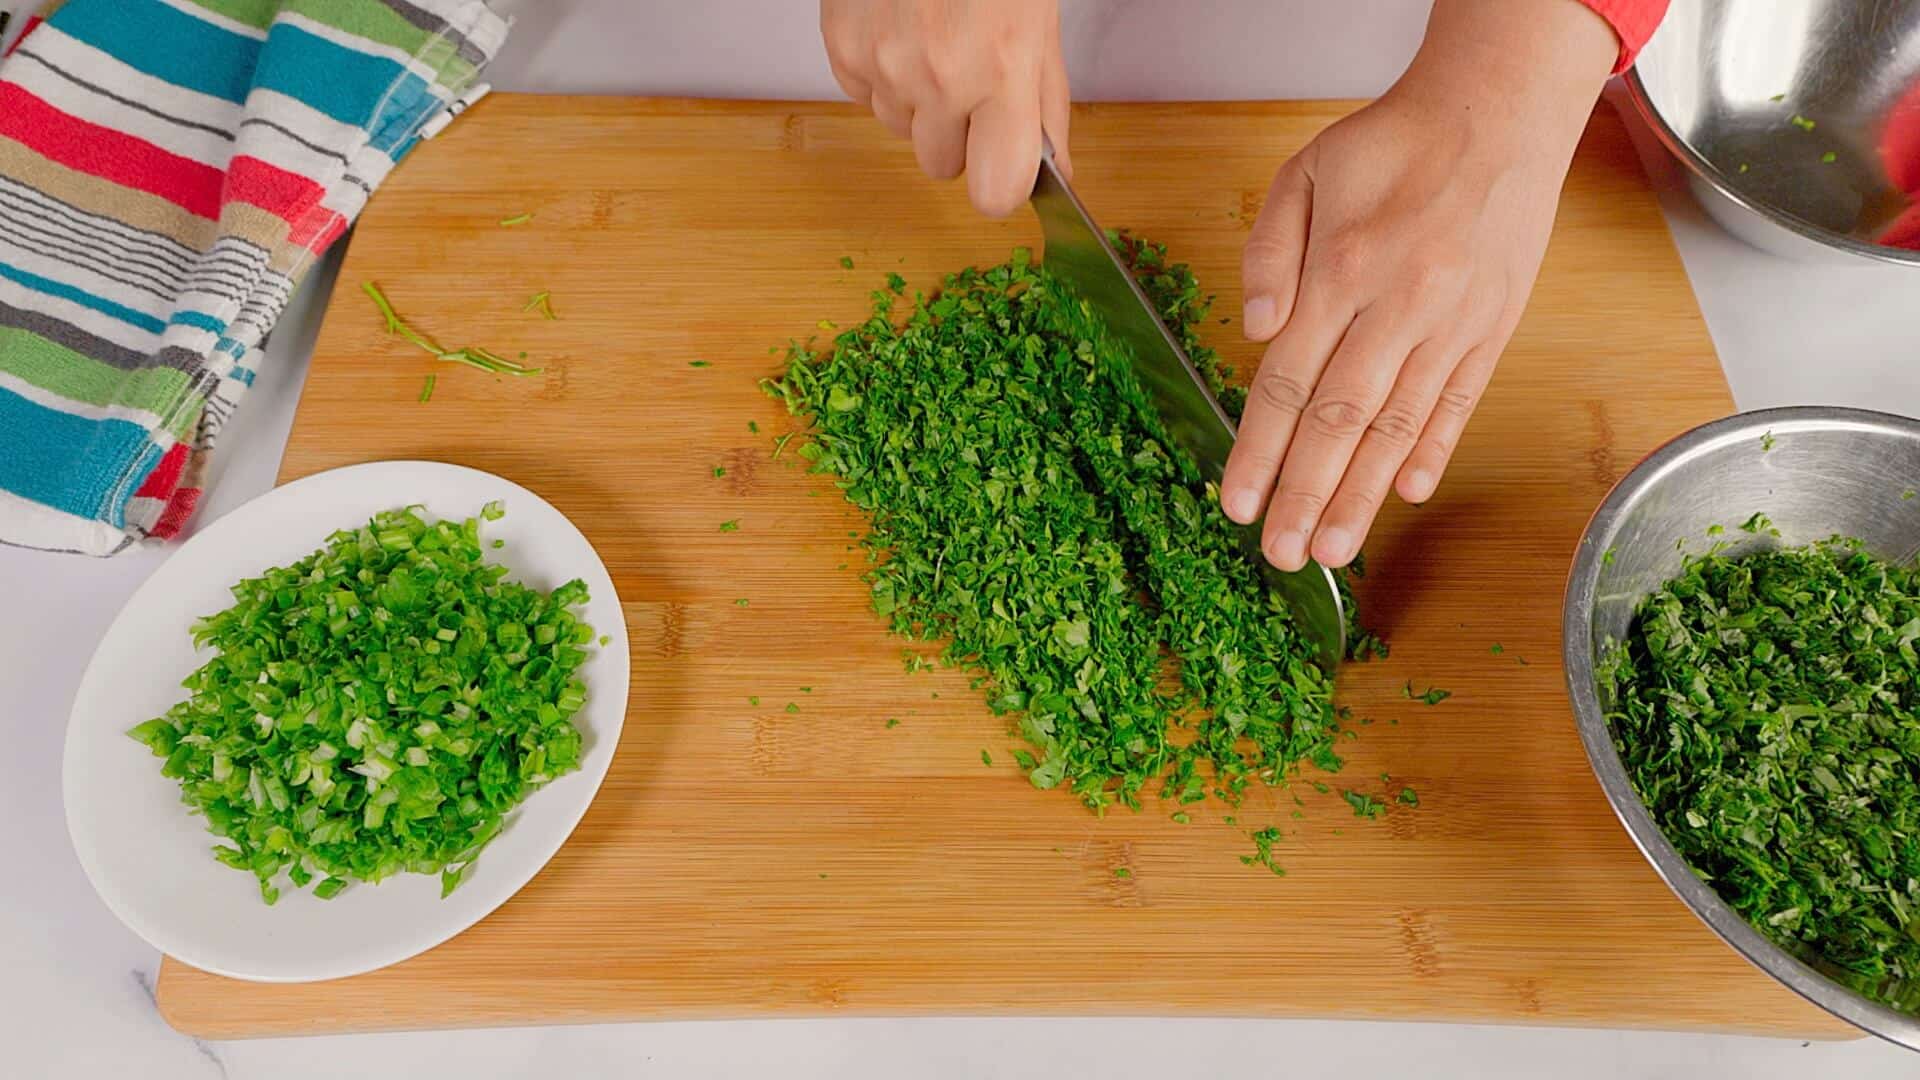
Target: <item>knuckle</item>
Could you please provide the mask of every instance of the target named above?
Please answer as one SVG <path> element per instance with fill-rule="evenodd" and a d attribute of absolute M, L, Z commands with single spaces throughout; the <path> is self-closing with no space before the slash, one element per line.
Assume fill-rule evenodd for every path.
<path fill-rule="evenodd" d="M 1330 504 L 1327 514 L 1328 520 L 1348 527 L 1357 532 L 1362 531 L 1375 515 L 1385 496 L 1385 485 L 1369 481 L 1360 485 L 1350 485 L 1348 489 L 1336 495 Z"/>
<path fill-rule="evenodd" d="M 1305 407 L 1311 395 L 1311 388 L 1290 373 L 1277 369 L 1262 372 L 1255 381 L 1253 389 L 1258 401 L 1271 410 L 1286 416 L 1298 415 Z"/>
<path fill-rule="evenodd" d="M 1282 491 L 1278 500 L 1281 512 L 1278 516 L 1283 520 L 1310 523 L 1320 518 L 1328 503 L 1327 496 L 1319 492 L 1302 488 L 1290 488 Z"/>
<path fill-rule="evenodd" d="M 1352 396 L 1342 395 L 1328 396 L 1313 403 L 1308 414 L 1309 421 L 1320 434 L 1337 437 L 1347 437 L 1356 435 L 1366 428 L 1372 418 L 1372 412 L 1363 404 Z"/>
<path fill-rule="evenodd" d="M 925 79 L 930 90 L 938 97 L 943 98 L 957 96 L 959 90 L 968 79 L 968 61 L 957 48 L 938 47 L 927 50 L 922 67 Z"/>
<path fill-rule="evenodd" d="M 1348 287 L 1358 286 L 1367 280 L 1371 272 L 1371 253 L 1369 244 L 1357 236 L 1349 234 L 1334 239 L 1319 260 L 1322 273 L 1335 284 Z"/>
<path fill-rule="evenodd" d="M 1228 464 L 1227 474 L 1235 480 L 1243 482 L 1251 481 L 1260 486 L 1264 486 L 1263 482 L 1269 482 L 1280 469 L 1282 461 L 1279 453 L 1261 449 L 1251 449 L 1245 441 L 1237 443 Z"/>
<path fill-rule="evenodd" d="M 1268 233 L 1250 238 L 1243 249 L 1243 269 L 1249 273 L 1256 272 L 1270 273 L 1291 268 L 1298 268 L 1299 252 L 1296 246 Z"/>
<path fill-rule="evenodd" d="M 1466 276 L 1465 268 L 1456 260 L 1442 257 L 1422 256 L 1412 260 L 1405 271 L 1406 287 L 1417 296 L 1428 297 L 1443 297 L 1464 291 Z"/>
<path fill-rule="evenodd" d="M 911 43 L 898 39 L 890 39 L 878 43 L 874 50 L 873 62 L 876 73 L 891 86 L 897 88 L 907 87 L 916 81 L 921 62 L 918 51 Z"/>
<path fill-rule="evenodd" d="M 1477 400 L 1475 395 L 1466 391 L 1450 387 L 1442 391 L 1436 406 L 1436 411 L 1450 418 L 1463 421 L 1473 412 Z"/>
<path fill-rule="evenodd" d="M 1371 422 L 1368 431 L 1396 449 L 1410 447 L 1418 437 L 1422 427 L 1421 419 L 1409 404 L 1395 402 L 1387 405 Z"/>

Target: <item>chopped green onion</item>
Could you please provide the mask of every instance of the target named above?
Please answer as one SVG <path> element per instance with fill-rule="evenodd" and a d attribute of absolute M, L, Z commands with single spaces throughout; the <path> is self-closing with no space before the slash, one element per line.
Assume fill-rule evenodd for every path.
<path fill-rule="evenodd" d="M 543 291 L 534 295 L 531 299 L 523 308 L 523 312 L 537 311 L 546 319 L 550 321 L 557 321 L 558 317 L 551 304 L 551 291 Z"/>
<path fill-rule="evenodd" d="M 456 887 L 511 810 L 547 780 L 579 768 L 583 739 L 570 719 L 586 702 L 578 675 L 592 631 L 572 611 L 588 597 L 577 579 L 547 594 L 505 579 L 506 569 L 483 560 L 481 522 L 499 517 L 499 503 L 489 503 L 479 519 L 428 522 L 411 509 L 388 511 L 330 537 L 323 548 L 286 568 L 273 568 L 233 586 L 234 605 L 195 624 L 195 644 L 213 649 L 213 657 L 184 682 L 189 698 L 127 733 L 165 761 L 160 772 L 180 783 L 182 799 L 221 840 L 214 858 L 255 875 L 264 902 L 275 902 L 283 879 L 329 899 L 354 882 L 376 882 L 402 871 L 443 873 L 443 888 Z"/>

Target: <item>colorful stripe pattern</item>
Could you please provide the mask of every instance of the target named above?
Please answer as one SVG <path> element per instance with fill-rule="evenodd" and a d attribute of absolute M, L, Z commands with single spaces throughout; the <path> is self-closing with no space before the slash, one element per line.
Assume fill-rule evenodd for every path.
<path fill-rule="evenodd" d="M 177 536 L 198 502 L 213 442 L 260 367 L 262 343 L 306 271 L 341 235 L 430 120 L 459 104 L 505 39 L 506 24 L 479 0 L 67 0 L 31 21 L 0 65 L 0 542 L 107 555 L 143 538 Z"/>

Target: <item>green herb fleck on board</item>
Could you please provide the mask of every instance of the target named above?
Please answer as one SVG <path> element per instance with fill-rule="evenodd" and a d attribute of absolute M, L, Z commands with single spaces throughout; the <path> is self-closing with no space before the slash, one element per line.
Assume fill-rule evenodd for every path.
<path fill-rule="evenodd" d="M 1413 787 L 1405 787 L 1400 792 L 1398 796 L 1398 802 L 1415 807 L 1420 805 L 1419 796 Z"/>
<path fill-rule="evenodd" d="M 750 706 L 757 707 L 760 705 L 760 698 L 757 696 L 749 696 L 748 699 Z"/>
<path fill-rule="evenodd" d="M 839 264 L 843 270 L 852 270 L 855 266 L 854 260 L 851 256 L 843 255 L 839 260 Z"/>
<path fill-rule="evenodd" d="M 503 227 L 513 227 L 529 223 L 535 218 L 531 212 L 524 212 L 519 214 L 499 220 L 499 225 Z"/>
<path fill-rule="evenodd" d="M 1170 815 L 1172 821 L 1181 824 L 1186 824 L 1190 823 L 1191 819 L 1190 815 L 1184 811 L 1177 811 Z"/>
<path fill-rule="evenodd" d="M 890 291 L 898 295 L 903 293 L 906 285 L 906 279 L 896 272 L 890 272 L 887 276 L 887 286 Z"/>
<path fill-rule="evenodd" d="M 722 478 L 726 476 L 726 470 L 724 466 L 714 466 L 712 470 L 712 476 L 715 478 Z"/>
<path fill-rule="evenodd" d="M 731 519 L 720 524 L 719 531 L 724 533 L 731 532 L 737 532 L 740 528 L 740 519 Z"/>
<path fill-rule="evenodd" d="M 418 399 L 422 404 L 430 401 L 435 387 L 436 377 L 435 373 L 427 373 Z"/>
<path fill-rule="evenodd" d="M 543 291 L 534 295 L 523 308 L 523 312 L 531 312 L 538 311 L 547 321 L 557 321 L 558 317 L 553 308 L 550 291 Z"/>
<path fill-rule="evenodd" d="M 1837 162 L 1837 153 L 1833 151 L 1826 151 L 1820 159 L 1823 164 L 1831 164 Z"/>
<path fill-rule="evenodd" d="M 1403 687 L 1403 697 L 1412 700 L 1418 700 L 1430 706 L 1436 705 L 1451 697 L 1451 692 L 1437 687 L 1431 687 L 1424 691 L 1415 691 L 1410 679 Z"/>
<path fill-rule="evenodd" d="M 1497 642 L 1490 646 L 1489 652 L 1493 655 L 1501 655 L 1504 651 L 1504 646 Z"/>
<path fill-rule="evenodd" d="M 901 722 L 899 718 L 888 718 L 886 721 L 884 726 L 889 729 L 899 726 Z"/>
<path fill-rule="evenodd" d="M 1273 856 L 1273 846 L 1282 836 L 1279 828 L 1270 826 L 1250 833 L 1250 838 L 1256 847 L 1253 854 L 1240 856 L 1242 864 L 1251 866 L 1256 865 L 1264 867 L 1277 876 L 1284 876 L 1285 870 L 1274 863 Z"/>
<path fill-rule="evenodd" d="M 797 713 L 801 710 L 796 702 L 789 702 L 785 708 L 786 713 Z"/>
<path fill-rule="evenodd" d="M 747 423 L 747 428 L 750 433 L 758 434 L 760 430 L 757 422 L 753 420 L 749 420 Z"/>
<path fill-rule="evenodd" d="M 1385 812 L 1385 806 L 1370 795 L 1350 790 L 1342 790 L 1342 796 L 1353 809 L 1356 816 L 1371 818 L 1376 818 Z"/>
<path fill-rule="evenodd" d="M 737 598 L 734 602 L 736 606 L 744 608 L 749 606 L 750 602 L 750 598 Z"/>
<path fill-rule="evenodd" d="M 985 749 L 981 749 L 980 756 L 983 765 L 991 767 L 993 763 L 990 753 Z"/>
<path fill-rule="evenodd" d="M 706 368 L 711 366 L 711 362 L 706 360 L 693 360 L 688 362 L 688 366 L 692 368 Z"/>
<path fill-rule="evenodd" d="M 1130 879 L 1133 875 L 1131 869 L 1124 867 L 1117 867 L 1113 869 L 1113 874 L 1116 878 L 1123 879 Z"/>

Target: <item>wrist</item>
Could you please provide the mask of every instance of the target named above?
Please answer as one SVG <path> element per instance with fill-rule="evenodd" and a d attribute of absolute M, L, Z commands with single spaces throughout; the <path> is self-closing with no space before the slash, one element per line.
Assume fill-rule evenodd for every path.
<path fill-rule="evenodd" d="M 1435 119 L 1506 133 L 1544 151 L 1562 140 L 1570 152 L 1618 56 L 1619 41 L 1609 24 L 1580 0 L 1436 0 L 1423 43 L 1411 65 L 1387 95 L 1435 115 Z"/>

